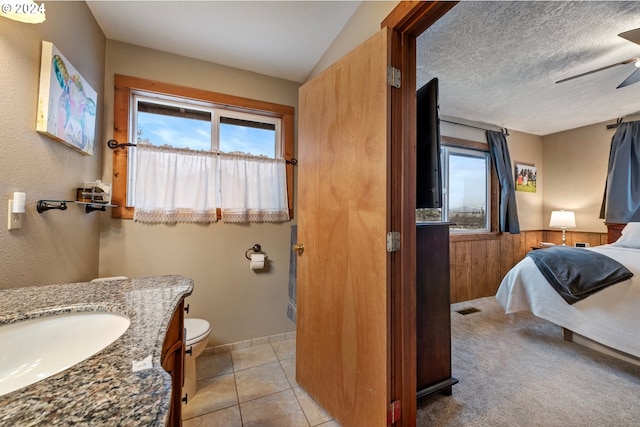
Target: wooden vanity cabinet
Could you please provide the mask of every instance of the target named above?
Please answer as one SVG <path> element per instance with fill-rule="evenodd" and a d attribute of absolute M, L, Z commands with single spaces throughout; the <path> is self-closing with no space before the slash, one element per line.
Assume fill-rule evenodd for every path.
<path fill-rule="evenodd" d="M 181 397 L 184 374 L 184 350 L 185 342 L 184 319 L 184 300 L 181 300 L 174 312 L 171 320 L 169 324 L 162 350 L 161 361 L 163 368 L 172 376 L 172 392 L 167 426 L 172 427 L 178 427 L 182 425 L 181 413 L 182 405 Z"/>
<path fill-rule="evenodd" d="M 416 302 L 417 398 L 439 391 L 446 395 L 451 395 L 453 385 L 459 381 L 452 377 L 451 358 L 450 266 L 449 244 L 449 223 L 423 223 L 416 226 Z"/>

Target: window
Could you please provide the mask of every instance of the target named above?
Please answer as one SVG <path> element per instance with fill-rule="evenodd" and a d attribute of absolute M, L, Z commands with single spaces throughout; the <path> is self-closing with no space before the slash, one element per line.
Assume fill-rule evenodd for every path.
<path fill-rule="evenodd" d="M 281 129 L 281 119 L 247 113 L 227 111 L 208 103 L 164 95 L 160 95 L 134 90 L 132 94 L 131 123 L 128 140 L 158 146 L 164 146 L 180 149 L 200 150 L 227 153 L 239 153 L 272 158 L 282 158 Z M 128 160 L 128 188 L 134 188 L 136 175 L 131 172 L 136 170 L 136 148 L 132 146 Z M 131 190 L 127 195 L 127 206 L 135 206 L 135 194 Z"/>
<path fill-rule="evenodd" d="M 491 163 L 487 144 L 477 143 L 452 138 L 442 137 L 441 153 L 443 192 L 442 208 L 436 209 L 418 209 L 417 214 L 417 221 L 443 221 L 455 223 L 451 228 L 452 233 L 471 233 L 488 232 L 492 230 L 494 204 L 492 194 L 494 192 Z"/>
<path fill-rule="evenodd" d="M 233 118 L 226 116 L 220 117 L 219 128 L 219 150 L 226 153 L 237 152 L 249 153 L 255 155 L 262 155 L 272 158 L 281 157 L 281 153 L 280 144 L 276 143 L 280 140 L 280 120 L 274 120 L 273 123 L 265 123 L 266 120 L 250 116 L 247 118 Z"/>
<path fill-rule="evenodd" d="M 443 158 L 443 220 L 455 223 L 451 228 L 453 232 L 458 231 L 472 232 L 477 231 L 490 231 L 490 164 L 489 153 L 455 147 L 443 146 L 441 154 Z"/>
<path fill-rule="evenodd" d="M 195 150 L 217 150 L 228 153 L 233 152 L 241 152 L 254 155 L 264 155 L 271 158 L 281 155 L 280 118 L 272 118 L 253 114 L 228 111 L 216 108 L 213 104 L 201 103 L 194 105 L 192 100 L 163 96 L 157 96 L 139 91 L 133 91 L 132 128 L 130 132 L 130 140 L 143 140 L 154 145 L 168 145 L 178 148 L 189 148 Z"/>
<path fill-rule="evenodd" d="M 208 150 L 224 153 L 245 153 L 255 156 L 265 156 L 271 158 L 293 158 L 293 107 L 253 100 L 130 77 L 115 75 L 114 138 L 120 142 L 142 142 L 157 146 L 169 145 L 177 149 Z M 135 146 L 126 149 L 115 149 L 113 153 L 113 203 L 119 207 L 112 209 L 114 217 L 133 218 L 133 184 L 132 180 L 135 175 Z M 293 165 L 287 164 L 287 197 L 290 217 L 292 217 Z"/>

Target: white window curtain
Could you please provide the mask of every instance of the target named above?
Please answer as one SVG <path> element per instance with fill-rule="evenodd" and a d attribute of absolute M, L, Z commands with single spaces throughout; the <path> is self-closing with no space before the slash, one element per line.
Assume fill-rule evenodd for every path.
<path fill-rule="evenodd" d="M 284 222 L 289 220 L 286 181 L 286 163 L 284 159 L 277 159 L 239 154 L 220 154 L 220 160 L 221 173 L 220 177 L 222 216 L 222 222 L 233 223 L 264 222 Z"/>
<path fill-rule="evenodd" d="M 218 171 L 218 156 L 216 152 L 188 150 L 154 146 L 147 144 L 138 144 L 136 151 L 136 160 L 135 203 L 134 220 L 147 223 L 201 223 L 216 222 L 217 192 L 216 179 Z"/>

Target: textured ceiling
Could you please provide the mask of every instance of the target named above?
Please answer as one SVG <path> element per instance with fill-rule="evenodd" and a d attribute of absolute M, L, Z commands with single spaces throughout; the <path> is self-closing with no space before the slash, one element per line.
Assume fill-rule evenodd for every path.
<path fill-rule="evenodd" d="M 458 118 L 539 135 L 544 135 L 613 119 L 640 111 L 640 83 L 619 89 L 615 87 L 636 69 L 633 64 L 623 65 L 560 84 L 554 81 L 640 55 L 640 46 L 617 36 L 621 32 L 640 27 L 640 2 L 581 1 L 509 2 L 464 1 L 460 3 L 418 38 L 418 87 L 435 77 L 440 78 L 440 115 Z"/>

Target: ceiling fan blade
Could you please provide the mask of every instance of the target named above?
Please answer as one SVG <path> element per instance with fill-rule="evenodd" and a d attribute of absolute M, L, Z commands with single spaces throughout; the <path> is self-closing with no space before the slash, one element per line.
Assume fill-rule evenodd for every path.
<path fill-rule="evenodd" d="M 618 34 L 618 36 L 619 36 L 637 44 L 640 44 L 640 28 L 636 28 L 638 29 L 631 30 Z"/>
<path fill-rule="evenodd" d="M 640 68 L 638 68 L 619 85 L 616 89 L 631 85 L 640 81 Z"/>
<path fill-rule="evenodd" d="M 626 60 L 593 70 L 583 73 L 566 78 L 559 80 L 555 82 L 556 84 L 561 83 L 568 81 L 598 72 L 621 65 L 625 65 L 640 60 L 640 57 L 635 57 Z"/>

